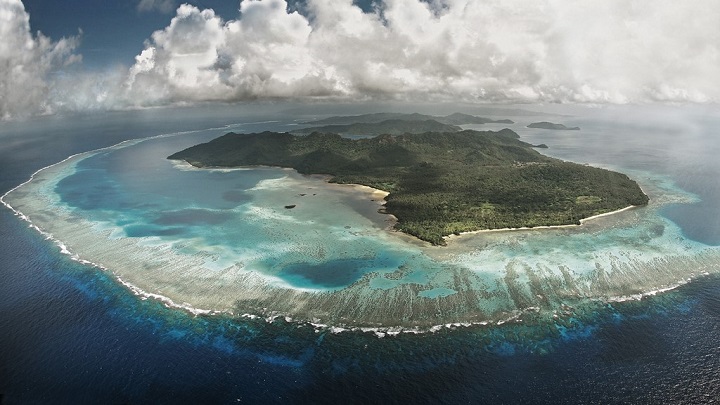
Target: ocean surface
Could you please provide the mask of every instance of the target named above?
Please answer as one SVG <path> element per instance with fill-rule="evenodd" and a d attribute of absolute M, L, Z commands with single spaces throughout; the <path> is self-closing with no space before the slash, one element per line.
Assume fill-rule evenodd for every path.
<path fill-rule="evenodd" d="M 78 257 L 63 254 L 57 240 L 49 240 L 9 209 L 0 209 L 0 394 L 4 403 L 328 403 L 332 402 L 425 403 L 708 403 L 720 397 L 720 277 L 713 257 L 702 262 L 703 269 L 691 268 L 687 261 L 669 262 L 662 285 L 677 287 L 667 292 L 618 300 L 593 300 L 579 312 L 554 323 L 525 318 L 474 326 L 450 325 L 425 333 L 343 331 L 283 318 L 198 314 L 197 309 L 228 307 L 221 298 L 244 290 L 227 290 L 217 280 L 238 280 L 242 270 L 225 270 L 234 262 L 253 269 L 269 287 L 336 293 L 374 274 L 367 289 L 378 295 L 401 284 L 422 285 L 417 301 L 449 300 L 460 294 L 443 278 L 447 257 L 439 257 L 384 231 L 384 219 L 370 195 L 278 169 L 198 171 L 163 160 L 170 153 L 228 132 L 285 131 L 324 112 L 279 105 L 243 105 L 105 113 L 84 116 L 50 117 L 0 125 L 0 195 L 27 181 L 36 171 L 79 153 L 111 147 L 127 139 L 155 138 L 80 156 L 45 171 L 48 180 L 28 207 L 39 210 L 42 206 L 82 215 L 103 238 L 66 233 L 84 243 L 69 247 Z M 651 286 L 654 273 L 642 259 L 714 251 L 720 244 L 720 209 L 719 114 L 710 107 L 626 107 L 549 110 L 557 115 L 502 115 L 517 122 L 512 127 L 526 142 L 550 146 L 541 152 L 560 158 L 624 171 L 654 191 L 662 204 L 595 225 L 597 229 L 499 237 L 496 247 L 509 239 L 528 248 L 478 254 L 473 237 L 458 243 L 449 255 L 459 268 L 506 258 L 572 262 L 593 249 L 641 264 L 631 279 Z M 175 287 L 151 293 L 179 298 L 171 305 L 119 282 L 117 269 L 146 291 L 168 282 L 155 273 L 132 266 L 143 261 L 107 248 L 106 240 L 117 243 L 138 239 L 153 253 L 167 246 L 189 257 L 202 257 L 203 276 L 174 274 Z M 580 126 L 582 131 L 552 131 L 523 128 L 540 119 Z M 458 314 L 446 310 L 438 318 L 440 325 Z M 77 261 L 108 260 L 103 269 Z M 192 287 L 183 288 L 182 277 L 191 277 Z M 290 219 L 283 205 L 296 204 Z M 423 269 L 396 274 L 398 267 Z M 499 129 L 506 126 L 491 124 L 476 129 Z M 305 203 L 318 196 L 322 202 Z"/>

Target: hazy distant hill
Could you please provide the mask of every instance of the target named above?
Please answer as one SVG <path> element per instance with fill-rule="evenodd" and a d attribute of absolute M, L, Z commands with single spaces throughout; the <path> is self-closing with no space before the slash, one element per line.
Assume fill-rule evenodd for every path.
<path fill-rule="evenodd" d="M 436 116 L 414 113 L 410 114 L 398 113 L 375 113 L 371 114 L 367 114 L 351 116 L 337 116 L 303 123 L 309 125 L 346 125 L 360 123 L 377 123 L 389 120 L 418 121 L 425 121 L 432 120 L 443 124 L 452 125 L 483 124 L 488 123 L 504 123 L 511 124 L 515 122 L 506 119 L 496 120 L 470 115 L 468 114 L 456 113 L 445 116 Z"/>
<path fill-rule="evenodd" d="M 482 106 L 475 104 L 449 104 L 445 103 L 435 104 L 431 107 L 426 104 L 410 104 L 406 102 L 401 105 L 394 103 L 382 103 L 375 102 L 367 104 L 323 103 L 292 106 L 280 112 L 285 115 L 302 116 L 343 116 L 348 115 L 371 114 L 380 111 L 397 112 L 418 112 L 424 114 L 442 116 L 456 112 L 488 117 L 529 117 L 533 116 L 542 117 L 554 116 L 561 117 L 566 115 L 542 111 L 535 111 L 517 108 L 492 106 L 488 105 Z"/>
<path fill-rule="evenodd" d="M 462 130 L 460 126 L 446 124 L 433 120 L 415 120 L 389 119 L 379 122 L 361 123 L 330 125 L 293 130 L 292 133 L 299 134 L 307 134 L 315 132 L 343 134 L 362 135 L 372 136 L 385 134 L 398 135 L 408 133 L 443 132 L 454 132 Z"/>
<path fill-rule="evenodd" d="M 526 127 L 530 128 L 549 129 L 552 130 L 580 130 L 580 127 L 567 127 L 562 124 L 558 124 L 544 121 L 540 122 L 532 123 Z"/>
<path fill-rule="evenodd" d="M 506 119 L 495 120 L 461 113 L 454 113 L 444 117 L 440 117 L 434 118 L 439 121 L 446 124 L 455 125 L 479 124 L 492 123 L 500 123 L 511 124 L 515 123 L 512 120 Z"/>

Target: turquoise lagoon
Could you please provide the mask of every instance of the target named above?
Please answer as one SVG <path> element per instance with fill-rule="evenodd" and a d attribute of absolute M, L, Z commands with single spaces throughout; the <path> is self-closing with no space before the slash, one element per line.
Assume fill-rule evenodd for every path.
<path fill-rule="evenodd" d="M 587 221 L 579 227 L 477 233 L 450 239 L 448 247 L 434 247 L 392 230 L 393 218 L 378 212 L 383 196 L 370 188 L 330 184 L 322 176 L 302 176 L 292 170 L 276 168 L 198 169 L 164 159 L 175 151 L 211 139 L 225 132 L 217 129 L 174 134 L 121 143 L 113 147 L 77 155 L 37 172 L 32 179 L 8 193 L 3 200 L 75 259 L 104 269 L 139 296 L 197 313 L 225 313 L 279 317 L 340 327 L 436 330 L 436 325 L 504 323 L 509 320 L 540 319 L 556 322 L 572 318 L 583 303 L 637 299 L 684 284 L 692 278 L 719 271 L 720 254 L 712 238 L 693 237 L 681 226 L 683 213 L 703 202 L 664 170 L 655 170 L 660 160 L 655 154 L 652 168 L 631 151 L 651 143 L 626 145 L 628 150 L 607 151 L 603 134 L 619 137 L 607 115 L 571 122 L 584 128 L 581 134 L 549 133 L 510 125 L 528 142 L 548 144 L 554 156 L 621 170 L 637 180 L 651 198 L 650 205 Z M 586 136 L 587 149 L 580 148 L 581 141 L 567 141 L 566 136 Z M 592 153 L 592 148 L 602 148 L 605 153 Z"/>

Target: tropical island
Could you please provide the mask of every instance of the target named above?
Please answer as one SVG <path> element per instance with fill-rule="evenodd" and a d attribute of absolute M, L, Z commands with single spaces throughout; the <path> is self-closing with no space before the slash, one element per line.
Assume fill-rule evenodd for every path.
<path fill-rule="evenodd" d="M 543 156 L 510 129 L 483 131 L 428 132 L 419 134 L 385 135 L 360 139 L 343 138 L 339 134 L 316 132 L 306 136 L 272 132 L 245 134 L 228 133 L 207 143 L 197 145 L 171 155 L 168 159 L 185 161 L 196 167 L 232 167 L 265 165 L 292 168 L 303 174 L 320 174 L 331 175 L 329 182 L 364 185 L 388 192 L 384 211 L 397 217 L 395 229 L 436 245 L 446 245 L 445 236 L 479 230 L 579 224 L 581 219 L 633 206 L 645 205 L 649 200 L 635 181 L 620 173 Z"/>
<path fill-rule="evenodd" d="M 574 127 L 568 127 L 562 124 L 553 123 L 544 121 L 542 122 L 537 122 L 529 124 L 526 128 L 550 129 L 551 130 L 580 130 L 580 128 L 576 126 Z"/>

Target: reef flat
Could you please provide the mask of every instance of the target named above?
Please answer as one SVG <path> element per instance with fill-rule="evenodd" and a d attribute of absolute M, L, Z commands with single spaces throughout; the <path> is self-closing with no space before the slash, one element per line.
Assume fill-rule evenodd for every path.
<path fill-rule="evenodd" d="M 196 167 L 230 167 L 264 165 L 293 168 L 303 174 L 329 174 L 331 182 L 366 185 L 387 192 L 385 211 L 397 218 L 396 229 L 436 245 L 446 245 L 446 236 L 475 230 L 554 226 L 578 223 L 581 219 L 633 206 L 647 205 L 648 198 L 636 183 L 624 174 L 547 157 L 534 150 L 532 145 L 521 141 L 516 133 L 508 129 L 497 131 L 426 132 L 421 134 L 383 135 L 366 139 L 348 139 L 336 134 L 315 132 L 307 136 L 296 136 L 286 133 L 227 134 L 209 142 L 194 146 L 170 155 L 168 159 L 186 161 Z"/>
<path fill-rule="evenodd" d="M 328 183 L 324 177 L 301 175 L 294 170 L 274 168 L 202 169 L 163 159 L 172 148 L 171 139 L 153 139 L 77 156 L 38 172 L 33 179 L 7 194 L 2 200 L 76 260 L 96 266 L 114 275 L 120 282 L 140 297 L 161 300 L 165 305 L 198 313 L 274 316 L 343 328 L 405 329 L 427 331 L 446 324 L 522 322 L 568 323 L 585 302 L 636 299 L 683 284 L 690 278 L 720 270 L 718 249 L 687 239 L 676 225 L 658 214 L 667 205 L 692 203 L 697 200 L 661 177 L 633 172 L 651 198 L 648 206 L 590 220 L 578 227 L 486 233 L 452 239 L 444 249 L 420 243 L 400 232 L 388 231 L 388 216 L 378 213 L 380 195 L 368 188 Z"/>

